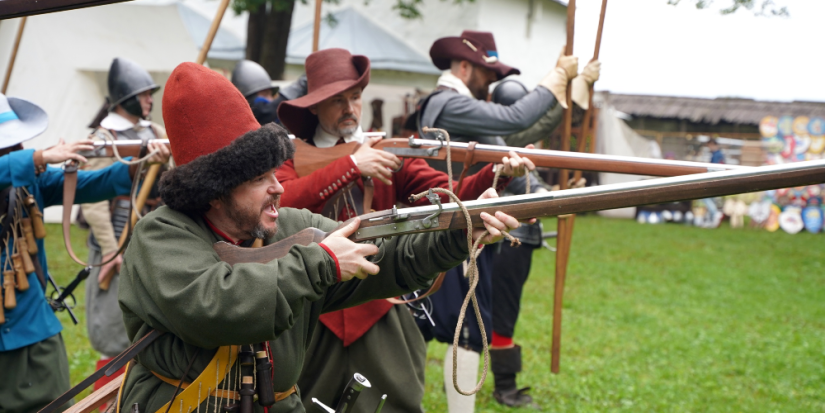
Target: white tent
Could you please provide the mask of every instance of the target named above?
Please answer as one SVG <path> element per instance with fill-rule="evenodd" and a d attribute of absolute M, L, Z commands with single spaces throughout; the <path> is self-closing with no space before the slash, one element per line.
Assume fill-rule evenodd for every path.
<path fill-rule="evenodd" d="M 43 148 L 54 145 L 60 137 L 70 141 L 84 138 L 89 132 L 87 126 L 103 103 L 107 92 L 106 80 L 109 67 L 115 57 L 129 58 L 150 72 L 156 83 L 162 86 L 173 69 L 181 62 L 195 60 L 212 18 L 199 13 L 179 1 L 138 0 L 134 2 L 109 5 L 28 17 L 8 88 L 7 95 L 29 100 L 41 106 L 49 115 L 49 127 L 44 134 L 26 143 L 27 147 Z M 209 60 L 237 59 L 243 56 L 244 44 L 237 37 L 222 29 L 218 33 L 209 54 Z M 5 73 L 20 19 L 0 21 L 0 77 Z M 163 88 L 155 96 L 155 106 L 152 112 L 152 119 L 162 124 L 161 103 Z"/>
<path fill-rule="evenodd" d="M 659 145 L 655 140 L 643 137 L 637 133 L 620 118 L 621 114 L 614 108 L 604 103 L 599 94 L 594 97 L 596 104 L 601 105 L 599 113 L 597 133 L 596 152 L 602 154 L 650 158 L 663 158 Z M 616 183 L 631 182 L 651 178 L 647 176 L 610 173 L 599 173 L 599 183 L 603 185 Z M 598 212 L 604 216 L 623 218 L 633 218 L 636 211 L 635 207 L 624 208 Z"/>
<path fill-rule="evenodd" d="M 149 71 L 156 83 L 163 86 L 171 72 L 181 62 L 194 61 L 213 17 L 196 11 L 181 1 L 138 0 L 134 2 L 109 5 L 28 17 L 7 91 L 8 95 L 29 100 L 41 106 L 49 116 L 49 127 L 43 134 L 24 144 L 29 148 L 45 148 L 53 145 L 61 138 L 71 141 L 85 138 L 91 130 L 87 126 L 101 107 L 107 94 L 107 76 L 110 64 L 115 57 L 124 57 L 133 60 Z M 216 36 L 207 61 L 225 66 L 226 59 L 237 59 L 243 57 L 244 45 L 238 38 L 222 28 Z M 0 76 L 4 76 L 20 19 L 0 21 Z M 152 119 L 162 124 L 161 105 L 163 88 L 155 96 Z M 60 206 L 45 210 L 46 219 L 50 222 L 60 222 Z"/>

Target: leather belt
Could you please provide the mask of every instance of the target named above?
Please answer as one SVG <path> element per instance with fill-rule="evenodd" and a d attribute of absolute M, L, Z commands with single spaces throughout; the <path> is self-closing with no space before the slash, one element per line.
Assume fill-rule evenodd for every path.
<path fill-rule="evenodd" d="M 235 400 L 240 400 L 239 392 L 220 389 L 218 390 L 214 390 L 209 394 L 212 396 Z M 177 387 L 179 384 L 182 389 L 188 388 L 191 384 L 186 382 L 180 383 L 180 381 L 165 377 L 153 371 L 152 372 L 155 376 L 166 383 Z M 284 400 L 292 394 L 297 392 L 297 385 L 293 385 L 289 390 L 282 392 L 275 392 L 275 401 L 278 402 Z"/>

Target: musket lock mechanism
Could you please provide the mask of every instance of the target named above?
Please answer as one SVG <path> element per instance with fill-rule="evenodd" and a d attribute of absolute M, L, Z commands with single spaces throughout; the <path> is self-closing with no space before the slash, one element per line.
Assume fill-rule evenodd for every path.
<path fill-rule="evenodd" d="M 410 220 L 410 215 L 407 213 L 399 213 L 397 207 L 393 206 L 390 214 L 385 216 L 373 218 L 369 220 L 370 222 L 391 220 L 392 223 L 361 228 L 355 234 L 362 238 L 370 238 L 389 237 L 401 233 L 408 233 L 417 230 L 436 228 L 440 225 L 438 218 L 443 209 L 439 195 L 435 193 L 430 189 L 426 196 L 430 203 L 439 207 L 436 211 L 422 219 L 415 220 Z"/>
<path fill-rule="evenodd" d="M 402 147 L 398 148 L 392 147 L 384 147 L 383 149 L 388 152 L 392 153 L 399 157 L 437 157 L 440 149 L 444 146 L 444 140 L 439 133 L 437 135 L 437 140 L 440 145 L 424 148 L 422 148 L 420 143 L 415 143 L 415 136 L 410 136 L 409 139 L 408 147 Z"/>

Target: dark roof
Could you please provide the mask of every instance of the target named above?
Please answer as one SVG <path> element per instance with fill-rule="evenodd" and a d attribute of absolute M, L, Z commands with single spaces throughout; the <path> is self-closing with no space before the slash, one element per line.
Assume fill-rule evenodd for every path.
<path fill-rule="evenodd" d="M 757 101 L 752 99 L 734 98 L 721 98 L 711 99 L 645 95 L 614 94 L 607 92 L 599 92 L 612 107 L 619 111 L 635 117 L 646 117 L 683 119 L 696 123 L 705 123 L 716 124 L 721 121 L 738 124 L 750 124 L 757 125 L 766 116 L 792 116 L 825 117 L 825 102 L 806 102 L 802 101 L 786 102 Z"/>

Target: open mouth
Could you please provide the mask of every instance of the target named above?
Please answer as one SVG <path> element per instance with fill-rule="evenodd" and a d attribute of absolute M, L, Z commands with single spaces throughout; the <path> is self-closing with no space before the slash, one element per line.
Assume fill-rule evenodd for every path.
<path fill-rule="evenodd" d="M 275 201 L 268 206 L 263 208 L 263 213 L 268 216 L 274 219 L 277 219 L 279 214 L 277 210 L 277 206 L 278 202 L 276 201 Z"/>

